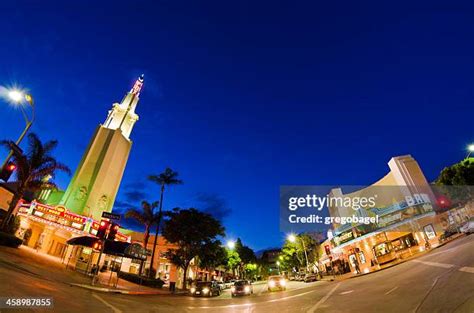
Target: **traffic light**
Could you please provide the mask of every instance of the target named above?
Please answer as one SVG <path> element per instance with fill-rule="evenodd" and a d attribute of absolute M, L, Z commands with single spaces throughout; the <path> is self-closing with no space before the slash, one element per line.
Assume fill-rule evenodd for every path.
<path fill-rule="evenodd" d="M 0 174 L 0 179 L 1 179 L 6 182 L 8 181 L 12 174 L 16 169 L 17 168 L 15 164 L 11 162 L 9 162 L 1 169 Z"/>
<path fill-rule="evenodd" d="M 330 246 L 329 245 L 325 245 L 325 251 L 326 255 L 331 255 Z"/>
<path fill-rule="evenodd" d="M 97 237 L 101 239 L 104 239 L 106 235 L 110 225 L 110 222 L 106 220 L 101 220 L 100 225 L 99 223 L 99 228 L 97 232 Z"/>
<path fill-rule="evenodd" d="M 119 228 L 119 225 L 115 223 L 112 223 L 110 229 L 109 233 L 107 237 L 108 240 L 112 240 L 112 242 L 115 238 Z"/>

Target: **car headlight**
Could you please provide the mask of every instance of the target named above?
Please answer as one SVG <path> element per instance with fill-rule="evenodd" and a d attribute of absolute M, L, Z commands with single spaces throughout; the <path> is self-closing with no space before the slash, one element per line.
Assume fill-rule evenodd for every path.
<path fill-rule="evenodd" d="M 268 285 L 270 285 L 268 286 L 272 288 L 275 287 L 275 281 L 269 281 Z"/>
<path fill-rule="evenodd" d="M 201 291 L 203 291 L 203 293 L 208 293 L 209 292 L 209 288 L 205 288 Z"/>
<path fill-rule="evenodd" d="M 236 288 L 235 290 L 235 286 L 232 286 L 231 289 L 232 292 L 235 292 Z"/>
<path fill-rule="evenodd" d="M 195 293 L 196 290 L 193 286 L 190 290 L 191 293 Z"/>
<path fill-rule="evenodd" d="M 244 291 L 247 293 L 251 292 L 250 291 L 250 287 L 249 286 L 245 286 Z"/>
<path fill-rule="evenodd" d="M 283 286 L 287 285 L 286 284 L 286 280 L 285 279 L 281 279 L 280 281 L 280 285 Z"/>

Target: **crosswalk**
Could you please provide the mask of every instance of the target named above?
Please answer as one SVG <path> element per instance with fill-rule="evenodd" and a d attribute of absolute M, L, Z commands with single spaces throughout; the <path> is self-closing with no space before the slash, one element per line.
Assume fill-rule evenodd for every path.
<path fill-rule="evenodd" d="M 448 269 L 455 267 L 457 265 L 445 263 L 432 262 L 419 260 L 412 260 L 412 262 L 420 263 L 426 265 L 430 266 L 443 268 Z M 474 274 L 474 267 L 461 267 L 457 270 L 463 272 L 470 273 Z"/>

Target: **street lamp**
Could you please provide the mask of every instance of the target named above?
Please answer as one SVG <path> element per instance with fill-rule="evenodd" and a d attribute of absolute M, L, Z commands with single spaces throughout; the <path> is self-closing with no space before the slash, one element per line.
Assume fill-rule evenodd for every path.
<path fill-rule="evenodd" d="M 303 249 L 304 251 L 306 263 L 306 270 L 308 273 L 309 265 L 308 258 L 306 249 L 304 241 L 302 238 L 293 234 L 289 234 L 287 237 L 288 241 L 295 243 L 297 239 L 298 238 L 299 238 L 302 244 Z"/>
<path fill-rule="evenodd" d="M 232 250 L 235 248 L 235 241 L 229 240 L 227 243 L 227 247 Z"/>
<path fill-rule="evenodd" d="M 25 120 L 26 125 L 23 131 L 20 136 L 15 143 L 16 146 L 18 146 L 28 131 L 31 127 L 35 119 L 35 107 L 33 97 L 29 94 L 17 89 L 11 89 L 6 91 L 7 98 L 9 101 L 19 106 Z M 23 103 L 26 101 L 30 105 L 31 109 L 31 117 L 29 117 L 24 108 Z M 6 158 L 1 167 L 3 169 L 13 155 L 13 150 L 10 151 Z"/>
<path fill-rule="evenodd" d="M 466 157 L 467 158 L 469 158 L 472 152 L 473 154 L 474 150 L 474 144 L 471 144 L 467 146 L 467 149 L 468 153 Z"/>

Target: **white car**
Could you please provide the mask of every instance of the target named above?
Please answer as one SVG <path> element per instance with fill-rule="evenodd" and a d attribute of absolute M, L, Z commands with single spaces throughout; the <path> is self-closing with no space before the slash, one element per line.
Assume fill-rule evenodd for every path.
<path fill-rule="evenodd" d="M 474 217 L 471 217 L 460 229 L 461 232 L 469 234 L 474 233 Z"/>

